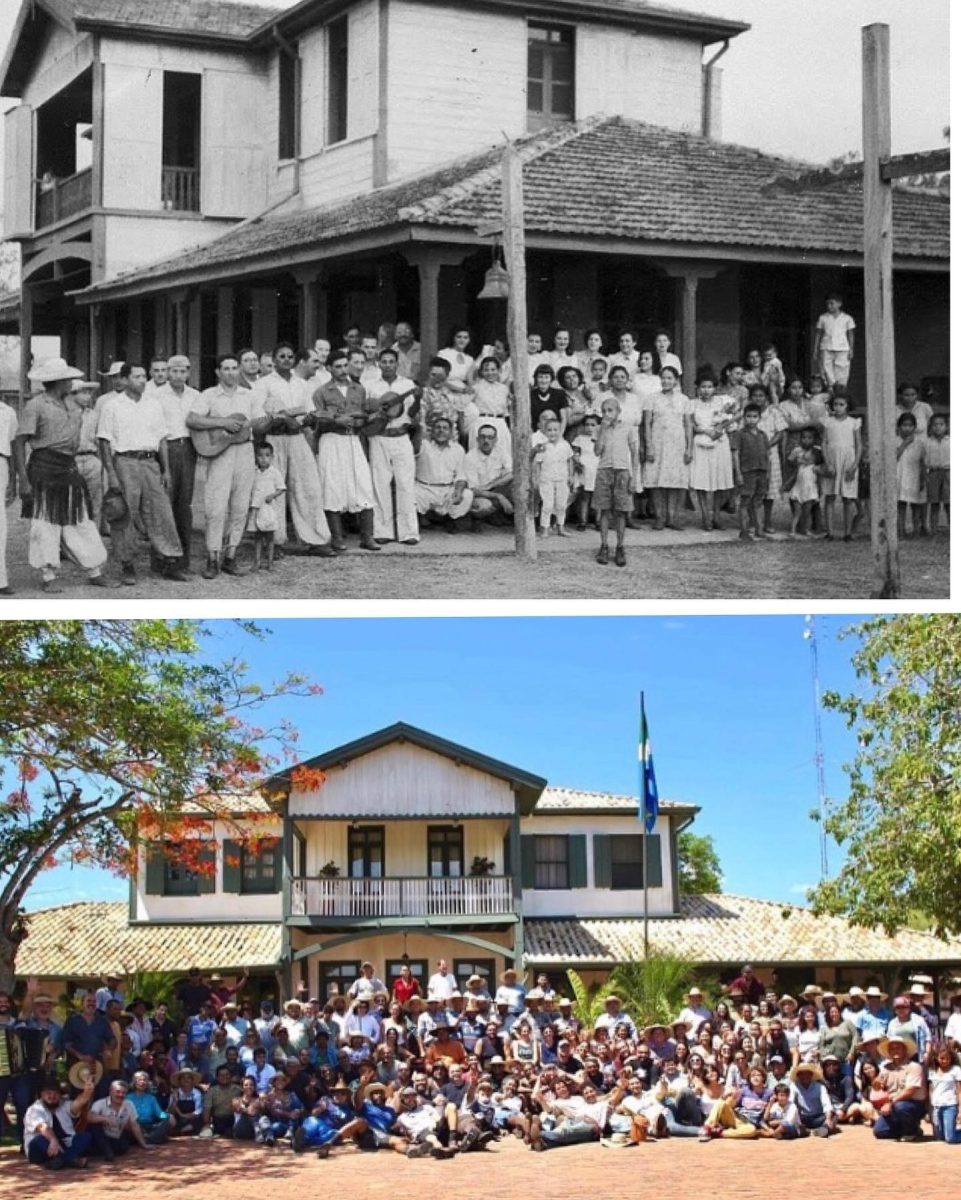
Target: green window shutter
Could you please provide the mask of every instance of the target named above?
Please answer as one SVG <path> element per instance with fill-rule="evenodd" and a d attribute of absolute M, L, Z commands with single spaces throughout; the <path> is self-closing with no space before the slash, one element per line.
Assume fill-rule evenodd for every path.
<path fill-rule="evenodd" d="M 647 836 L 647 887 L 662 887 L 661 837 L 655 833 Z"/>
<path fill-rule="evenodd" d="M 201 867 L 201 871 L 198 876 L 198 894 L 209 894 L 216 891 L 216 849 L 212 846 L 206 846 L 198 853 L 198 862 Z"/>
<path fill-rule="evenodd" d="M 521 882 L 522 888 L 533 888 L 535 883 L 535 841 L 533 835 L 523 835 L 521 839 Z"/>
<path fill-rule="evenodd" d="M 568 840 L 568 875 L 570 888 L 585 888 L 587 884 L 587 862 L 586 835 L 569 835 Z"/>
<path fill-rule="evenodd" d="M 242 889 L 243 861 L 243 845 L 237 840 L 225 840 L 223 844 L 223 892 L 228 893 L 240 893 Z"/>
<path fill-rule="evenodd" d="M 164 891 L 165 862 L 162 842 L 149 842 L 146 847 L 146 862 L 144 892 L 149 895 L 162 895 Z"/>
<path fill-rule="evenodd" d="M 512 869 L 510 849 L 511 843 L 511 835 L 509 829 L 503 840 L 503 851 L 504 875 L 508 876 L 512 875 Z"/>
<path fill-rule="evenodd" d="M 593 834 L 594 882 L 595 887 L 611 888 L 611 852 L 609 835 Z"/>
<path fill-rule="evenodd" d="M 279 839 L 276 844 L 273 851 L 274 855 L 274 866 L 273 883 L 274 891 L 281 892 L 283 885 L 283 864 L 284 860 L 283 845 L 283 840 Z"/>

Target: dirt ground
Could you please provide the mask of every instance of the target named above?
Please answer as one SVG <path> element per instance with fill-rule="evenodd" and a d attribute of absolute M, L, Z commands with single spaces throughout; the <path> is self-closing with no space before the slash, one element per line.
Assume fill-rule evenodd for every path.
<path fill-rule="evenodd" d="M 112 1166 L 94 1162 L 86 1171 L 67 1171 L 54 1175 L 25 1165 L 15 1150 L 0 1153 L 0 1200 L 28 1200 L 42 1196 L 62 1200 L 144 1200 L 174 1194 L 181 1200 L 207 1200 L 214 1195 L 236 1200 L 263 1200 L 264 1195 L 320 1195 L 385 1197 L 443 1194 L 445 1200 L 477 1200 L 478 1196 L 539 1197 L 555 1200 L 602 1196 L 604 1200 L 651 1200 L 677 1194 L 682 1180 L 684 1200 L 765 1200 L 799 1191 L 821 1200 L 845 1200 L 867 1193 L 874 1200 L 903 1200 L 907 1194 L 927 1200 L 955 1200 L 961 1190 L 961 1148 L 928 1141 L 917 1144 L 874 1141 L 869 1131 L 853 1127 L 828 1140 L 810 1138 L 796 1143 L 670 1140 L 631 1149 L 608 1149 L 595 1145 L 569 1147 L 535 1155 L 514 1138 L 496 1143 L 490 1150 L 440 1163 L 430 1159 L 410 1161 L 385 1150 L 374 1155 L 343 1149 L 324 1162 L 309 1153 L 296 1157 L 290 1150 L 214 1141 L 182 1141 L 149 1153 L 133 1152 Z"/>
<path fill-rule="evenodd" d="M 137 561 L 139 584 L 110 591 L 93 591 L 75 565 L 63 567 L 64 599 L 96 602 L 117 600 L 314 599 L 318 600 L 509 599 L 866 599 L 871 596 L 873 563 L 869 538 L 861 536 L 851 543 L 806 539 L 791 540 L 781 531 L 774 540 L 743 543 L 732 528 L 706 534 L 689 522 L 681 532 L 627 531 L 627 567 L 600 566 L 594 561 L 599 535 L 590 530 L 561 539 L 553 536 L 539 543 L 539 561 L 525 566 L 514 557 L 512 531 L 488 529 L 481 533 L 452 535 L 430 528 L 417 547 L 386 546 L 379 554 L 359 550 L 356 536 L 349 537 L 349 552 L 332 560 L 289 555 L 271 571 L 205 581 L 197 573 L 186 585 L 163 581 L 149 575 L 146 542 Z M 943 529 L 934 539 L 908 539 L 901 544 L 904 599 L 944 599 L 950 596 L 949 537 Z M 12 516 L 7 558 L 14 599 L 42 598 L 35 573 L 27 565 L 27 523 Z M 203 566 L 203 550 L 199 532 L 194 539 L 194 570 Z"/>

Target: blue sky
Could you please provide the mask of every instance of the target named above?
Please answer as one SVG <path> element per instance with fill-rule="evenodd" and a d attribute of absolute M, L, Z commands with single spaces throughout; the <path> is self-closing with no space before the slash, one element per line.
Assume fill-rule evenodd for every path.
<path fill-rule="evenodd" d="M 803 639 L 804 617 L 790 616 L 285 620 L 262 623 L 271 633 L 263 642 L 251 639 L 230 622 L 214 622 L 207 652 L 222 657 L 241 652 L 253 678 L 263 683 L 290 670 L 304 671 L 325 688 L 323 696 L 278 702 L 268 715 L 289 717 L 299 728 L 305 758 L 401 719 L 546 777 L 555 785 L 634 794 L 637 787 L 638 694 L 644 689 L 661 796 L 701 805 L 694 830 L 714 836 L 730 892 L 796 902 L 819 875 L 818 827 L 807 816 L 816 803 L 810 645 Z M 84 898 L 123 898 L 127 884 L 101 872 L 59 868 L 40 877 L 27 905 L 32 909 Z M 816 618 L 823 688 L 846 690 L 856 686 L 849 662 L 854 642 L 837 636 L 859 617 L 820 616 Z M 837 715 L 822 714 L 828 795 L 844 795 L 843 763 L 854 753 L 853 740 Z"/>

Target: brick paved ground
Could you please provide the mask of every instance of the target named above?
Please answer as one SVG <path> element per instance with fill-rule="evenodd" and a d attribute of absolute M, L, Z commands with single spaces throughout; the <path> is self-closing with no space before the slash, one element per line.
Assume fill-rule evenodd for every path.
<path fill-rule="evenodd" d="M 857 1195 L 876 1200 L 956 1200 L 961 1193 L 961 1145 L 877 1143 L 867 1131 L 855 1127 L 830 1140 L 810 1139 L 797 1143 L 668 1141 L 628 1150 L 608 1150 L 594 1144 L 534 1154 L 516 1140 L 502 1141 L 486 1152 L 444 1162 L 409 1161 L 387 1151 L 372 1155 L 343 1150 L 324 1162 L 309 1154 L 297 1158 L 288 1150 L 233 1146 L 223 1142 L 181 1142 L 147 1155 L 131 1155 L 113 1168 L 98 1164 L 83 1172 L 65 1172 L 57 1177 L 23 1165 L 15 1151 L 0 1154 L 0 1200 L 52 1197 L 56 1200 L 147 1200 L 174 1192 L 178 1200 L 207 1200 L 214 1195 L 230 1200 L 264 1200 L 264 1196 L 330 1196 L 383 1198 L 440 1195 L 446 1200 L 477 1200 L 478 1196 L 498 1195 L 510 1200 L 527 1195 L 549 1200 L 589 1197 L 593 1200 L 644 1200 L 682 1195 L 684 1200 L 772 1200 L 801 1193 L 816 1200 L 846 1200 Z"/>

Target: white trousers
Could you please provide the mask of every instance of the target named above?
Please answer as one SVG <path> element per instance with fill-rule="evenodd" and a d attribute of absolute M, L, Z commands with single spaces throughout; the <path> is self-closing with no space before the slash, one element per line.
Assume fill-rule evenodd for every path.
<path fill-rule="evenodd" d="M 239 545 L 245 528 L 255 477 L 255 464 L 251 442 L 230 445 L 218 456 L 208 459 L 204 493 L 206 547 L 208 554 L 220 554 L 222 550 L 235 551 Z"/>
<path fill-rule="evenodd" d="M 282 546 L 288 540 L 287 507 L 289 503 L 292 524 L 299 539 L 306 544 L 318 545 L 330 542 L 330 533 L 325 514 L 317 461 L 303 434 L 287 436 L 270 436 L 266 439 L 274 447 L 274 464 L 283 476 L 287 486 L 286 498 L 279 498 L 276 505 L 278 525 L 275 535 L 276 542 Z"/>
<path fill-rule="evenodd" d="M 0 455 L 0 587 L 6 588 L 9 584 L 6 561 L 6 554 L 8 531 L 6 498 L 10 475 L 10 459 L 5 456 Z"/>
<path fill-rule="evenodd" d="M 415 497 L 417 512 L 421 514 L 432 513 L 457 519 L 464 516 L 470 511 L 473 501 L 473 492 L 466 487 L 459 502 L 453 503 L 454 485 L 431 485 L 416 481 L 415 486 Z"/>
<path fill-rule="evenodd" d="M 370 439 L 370 462 L 374 499 L 374 537 L 378 539 L 394 540 L 394 519 L 396 514 L 396 536 L 398 541 L 418 540 L 419 535 L 414 487 L 415 479 L 415 459 L 410 438 L 406 435 L 402 437 L 376 436 Z M 395 494 L 390 493 L 393 480 Z"/>
<path fill-rule="evenodd" d="M 358 512 L 374 508 L 374 495 L 370 469 L 358 436 L 326 433 L 321 436 L 318 454 L 318 463 L 321 482 L 324 509 L 333 512 Z"/>
<path fill-rule="evenodd" d="M 570 489 L 566 480 L 560 481 L 545 480 L 541 482 L 538 489 L 541 501 L 540 524 L 541 528 L 549 528 L 552 514 L 556 516 L 559 527 L 564 524 L 566 512 L 570 498 Z"/>

